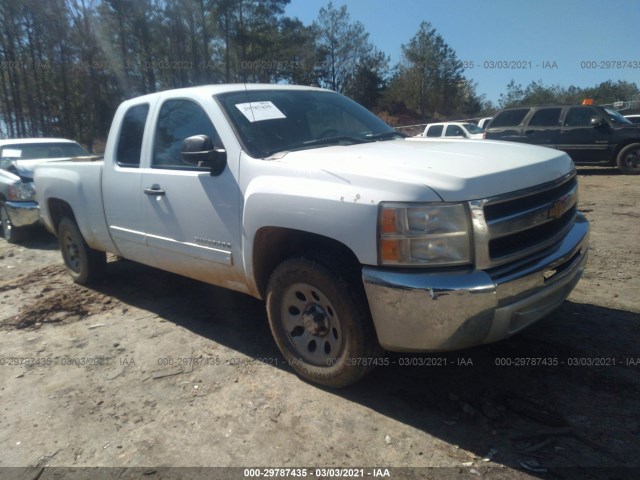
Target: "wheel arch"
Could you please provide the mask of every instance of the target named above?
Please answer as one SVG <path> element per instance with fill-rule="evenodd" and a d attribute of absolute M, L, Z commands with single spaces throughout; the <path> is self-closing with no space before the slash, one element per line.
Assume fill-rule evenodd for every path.
<path fill-rule="evenodd" d="M 353 278 L 357 275 L 361 280 L 361 265 L 355 253 L 344 244 L 332 238 L 309 232 L 280 227 L 263 227 L 256 232 L 254 239 L 252 255 L 253 276 L 257 290 L 261 298 L 265 298 L 268 283 L 273 270 L 283 261 L 294 256 L 304 256 L 319 260 L 329 257 L 339 260 L 341 264 L 347 266 L 347 270 Z"/>
<path fill-rule="evenodd" d="M 636 149 L 640 147 L 640 138 L 636 138 L 634 139 L 629 139 L 625 140 L 625 142 L 618 145 L 612 164 L 620 170 L 625 174 L 629 174 L 636 175 L 640 174 L 640 169 L 637 164 L 631 167 L 624 164 L 623 166 L 623 159 L 619 158 L 623 150 L 633 145 L 637 145 Z"/>
<path fill-rule="evenodd" d="M 612 164 L 616 165 L 619 153 L 626 147 L 629 145 L 636 143 L 640 143 L 640 138 L 630 138 L 632 139 L 627 139 L 617 145 L 613 155 Z"/>
<path fill-rule="evenodd" d="M 47 208 L 49 215 L 51 225 L 47 226 L 54 231 L 51 232 L 57 236 L 58 228 L 63 218 L 68 217 L 77 224 L 76 217 L 70 204 L 63 200 L 55 198 L 51 198 L 47 200 Z"/>

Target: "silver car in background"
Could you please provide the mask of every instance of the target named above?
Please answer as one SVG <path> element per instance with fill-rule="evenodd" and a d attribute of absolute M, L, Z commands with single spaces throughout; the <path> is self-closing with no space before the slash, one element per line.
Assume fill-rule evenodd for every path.
<path fill-rule="evenodd" d="M 35 199 L 35 188 L 33 180 L 33 172 L 36 165 L 45 162 L 64 160 L 75 157 L 86 157 L 91 155 L 75 141 L 57 138 L 25 138 L 21 139 L 0 140 L 0 221 L 3 235 L 8 242 L 13 243 L 23 240 L 26 236 L 27 228 L 40 224 L 38 206 Z"/>

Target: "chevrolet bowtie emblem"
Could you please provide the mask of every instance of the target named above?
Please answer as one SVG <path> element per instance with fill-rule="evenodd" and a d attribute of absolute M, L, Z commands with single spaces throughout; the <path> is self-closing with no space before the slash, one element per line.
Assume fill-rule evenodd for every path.
<path fill-rule="evenodd" d="M 566 209 L 566 205 L 569 198 L 568 196 L 561 197 L 561 199 L 554 203 L 552 207 L 548 211 L 548 218 L 553 219 L 560 219 L 564 213 Z"/>

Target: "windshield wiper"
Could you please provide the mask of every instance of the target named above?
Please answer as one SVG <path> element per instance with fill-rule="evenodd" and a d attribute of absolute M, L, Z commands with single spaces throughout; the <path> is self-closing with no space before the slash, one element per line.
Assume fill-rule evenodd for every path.
<path fill-rule="evenodd" d="M 394 131 L 390 131 L 392 132 L 385 132 L 374 134 L 369 135 L 368 134 L 367 139 L 376 140 L 381 140 L 394 139 L 394 137 L 398 137 L 403 138 L 409 136 L 405 134 L 400 132 Z"/>
<path fill-rule="evenodd" d="M 371 140 L 367 137 L 364 138 L 346 135 L 337 136 L 317 139 L 316 139 L 303 142 L 292 147 L 293 148 L 312 146 L 324 145 L 341 144 L 346 142 L 348 144 L 357 144 L 370 142 Z"/>
<path fill-rule="evenodd" d="M 385 132 L 368 135 L 364 137 L 360 137 L 348 135 L 342 135 L 317 139 L 307 141 L 291 145 L 284 149 L 280 149 L 266 152 L 265 157 L 269 157 L 280 153 L 284 153 L 292 151 L 308 149 L 319 146 L 342 145 L 349 145 L 367 143 L 383 140 L 388 140 L 396 138 L 404 138 L 409 136 L 403 133 L 395 131 Z"/>
<path fill-rule="evenodd" d="M 345 135 L 330 137 L 311 140 L 291 145 L 285 148 L 267 152 L 267 157 L 274 155 L 277 153 L 301 150 L 312 148 L 318 146 L 343 145 L 349 145 L 367 143 L 374 141 L 368 137 L 365 138 Z"/>

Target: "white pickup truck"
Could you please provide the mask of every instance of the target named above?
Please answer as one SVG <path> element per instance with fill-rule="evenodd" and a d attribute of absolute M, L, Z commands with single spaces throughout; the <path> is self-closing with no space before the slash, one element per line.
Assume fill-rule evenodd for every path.
<path fill-rule="evenodd" d="M 414 352 L 455 350 L 503 339 L 545 316 L 565 300 L 582 275 L 587 257 L 589 225 L 577 211 L 577 178 L 571 159 L 562 151 L 505 142 L 405 138 L 361 106 L 339 94 L 312 87 L 261 85 L 214 85 L 156 93 L 124 102 L 116 112 L 102 162 L 64 162 L 39 166 L 34 177 L 43 220 L 48 229 L 58 235 L 65 264 L 76 283 L 94 281 L 105 269 L 105 252 L 265 299 L 271 331 L 284 357 L 299 375 L 324 386 L 341 387 L 355 382 L 381 361 L 384 350 Z"/>

